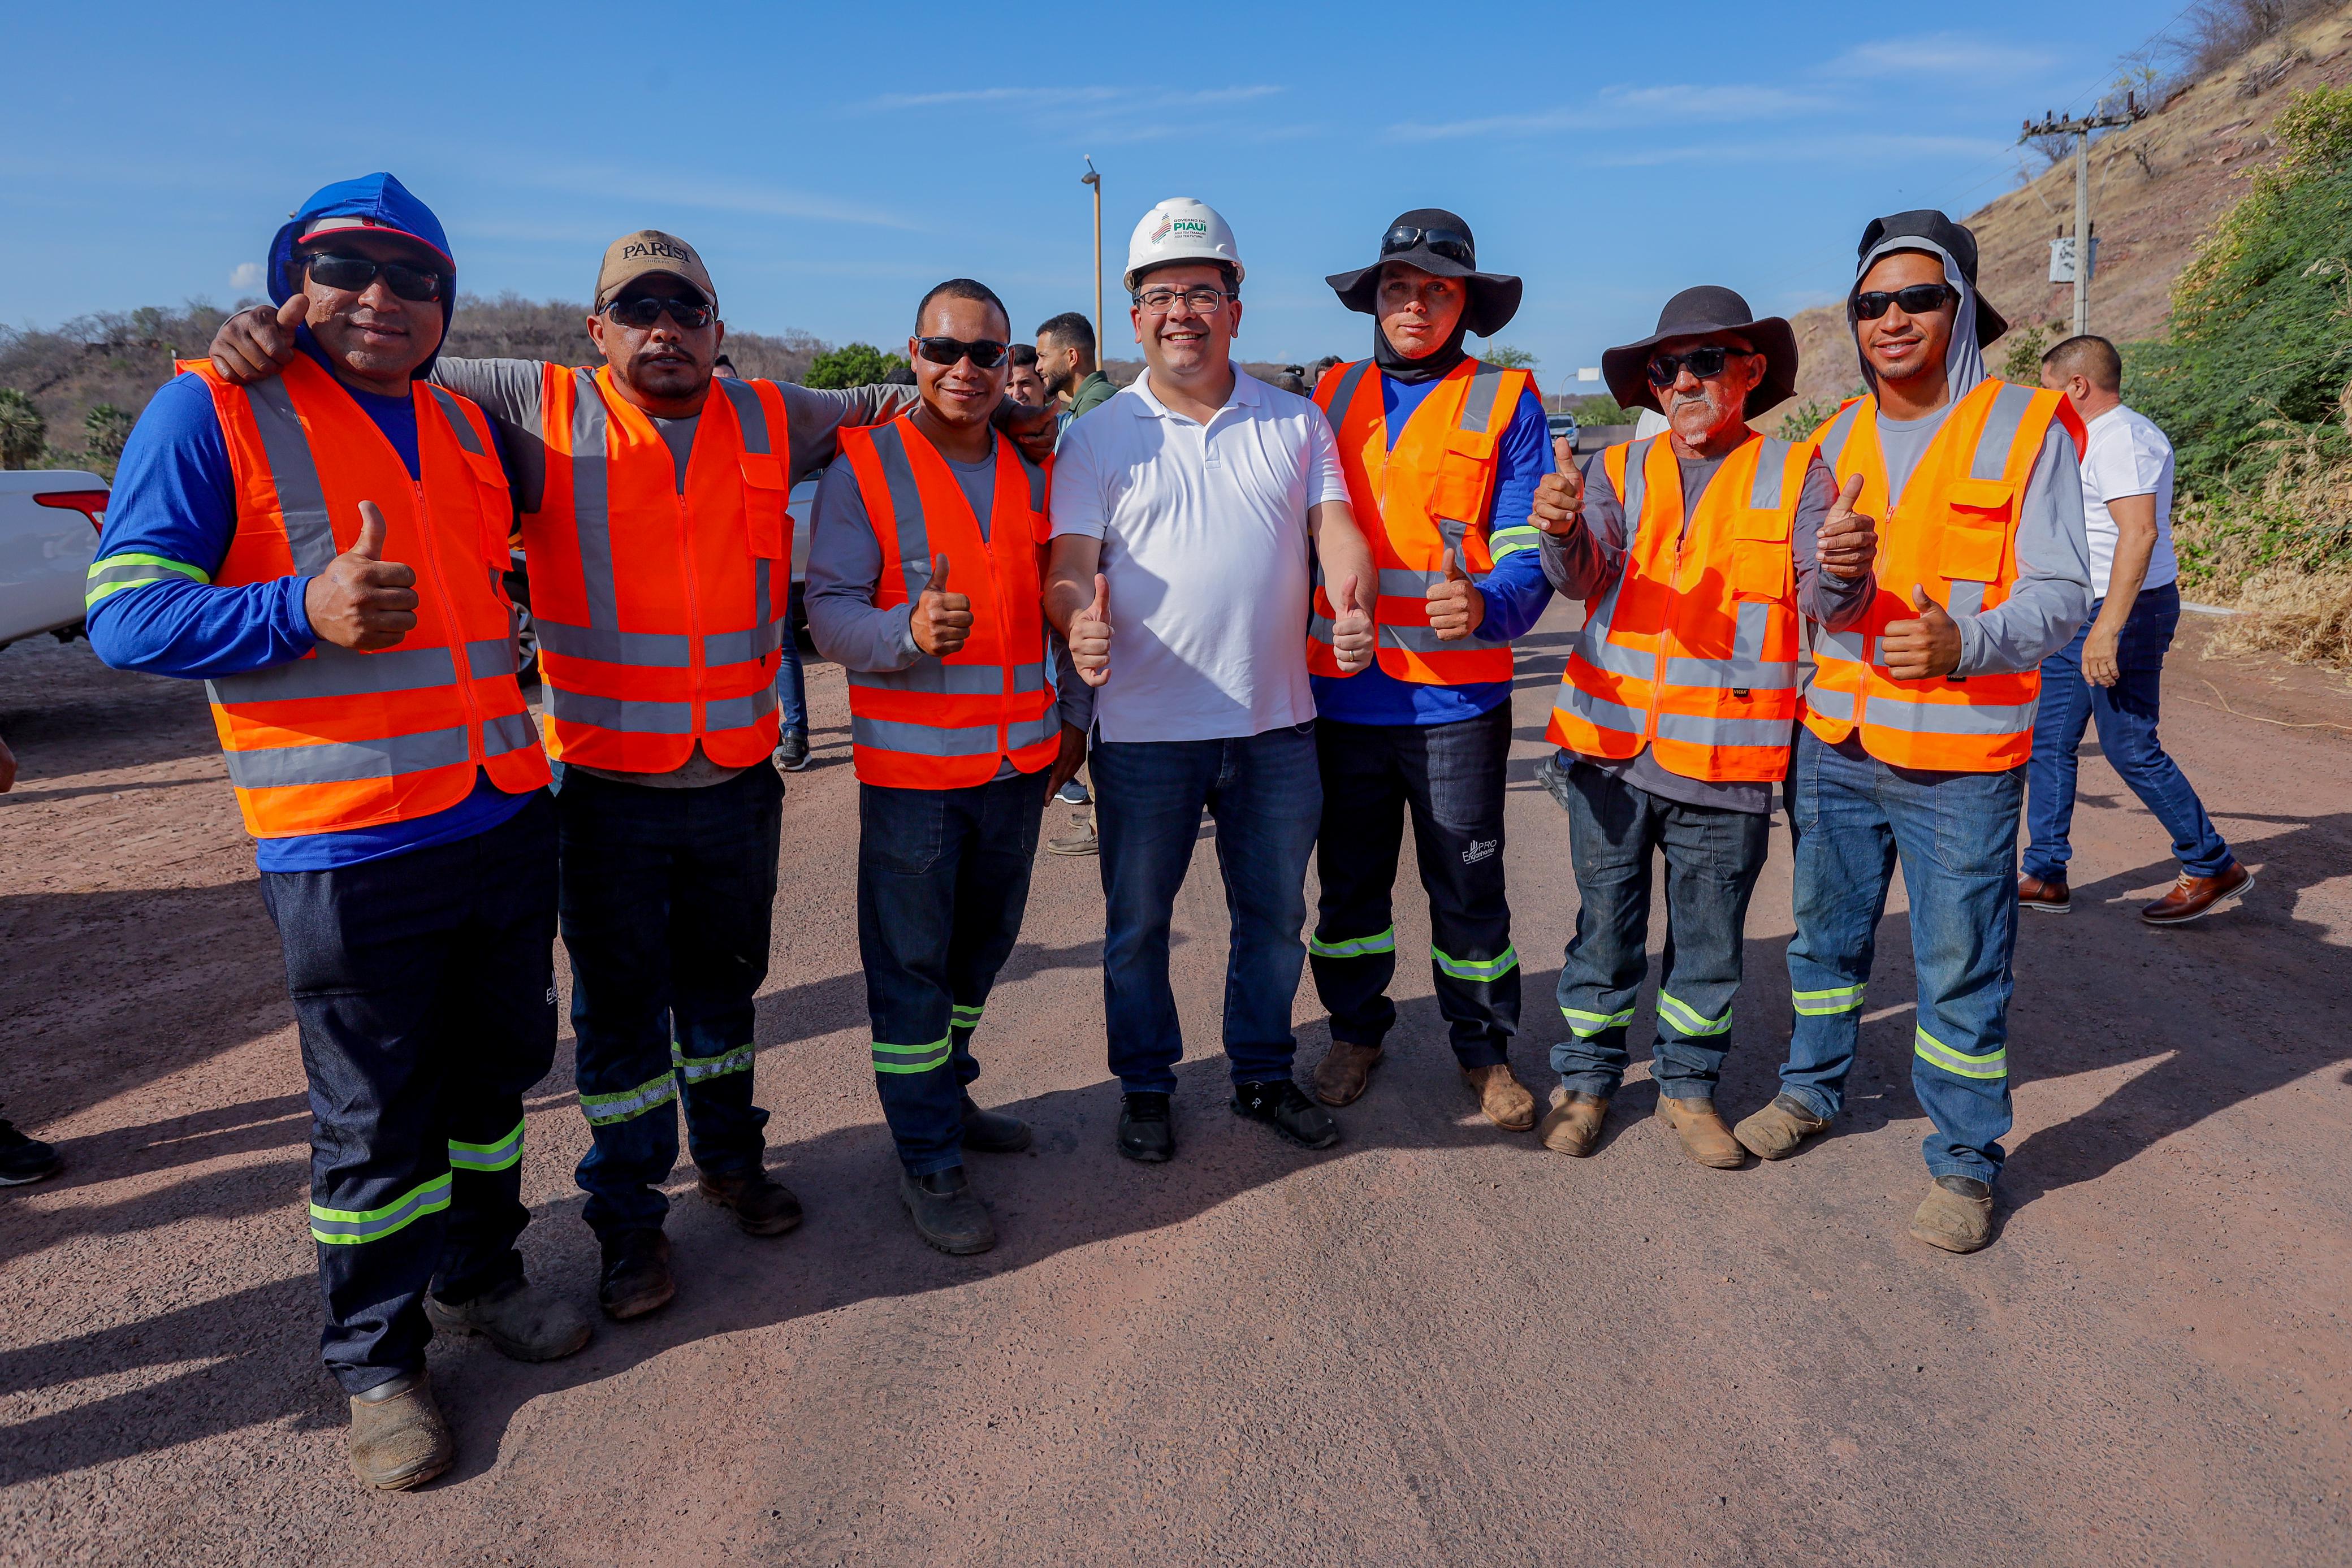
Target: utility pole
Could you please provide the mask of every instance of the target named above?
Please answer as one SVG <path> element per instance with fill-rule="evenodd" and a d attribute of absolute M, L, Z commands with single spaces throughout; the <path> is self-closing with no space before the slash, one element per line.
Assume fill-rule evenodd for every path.
<path fill-rule="evenodd" d="M 2024 121 L 2021 127 L 2020 143 L 2038 137 L 2073 135 L 2075 185 L 2074 225 L 2073 335 L 2081 337 L 2090 331 L 2089 292 L 2092 258 L 2092 217 L 2087 150 L 2090 132 L 2095 130 L 2127 127 L 2148 113 L 2137 104 L 2136 92 L 2126 92 L 2122 110 L 2063 120 L 2046 110 L 2042 122 Z"/>
<path fill-rule="evenodd" d="M 1092 164 L 1090 155 L 1085 155 L 1088 172 L 1081 177 L 1081 183 L 1093 188 L 1093 205 L 1095 289 L 1094 326 L 1098 359 L 1105 351 L 1103 330 L 1102 214 L 1101 177 Z"/>

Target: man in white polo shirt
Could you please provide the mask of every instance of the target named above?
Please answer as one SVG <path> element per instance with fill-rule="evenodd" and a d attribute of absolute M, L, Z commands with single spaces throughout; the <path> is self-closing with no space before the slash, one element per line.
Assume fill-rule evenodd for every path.
<path fill-rule="evenodd" d="M 1378 588 L 1371 553 L 1353 520 L 1328 420 L 1310 400 L 1260 382 L 1231 364 L 1244 270 L 1225 221 L 1198 200 L 1162 201 L 1135 229 L 1125 279 L 1148 373 L 1065 433 L 1055 465 L 1046 612 L 1069 639 L 1075 668 L 1097 692 L 1094 776 L 1107 909 L 1104 967 L 1109 1062 L 1124 1089 L 1117 1146 L 1130 1159 L 1165 1162 L 1174 1152 L 1170 1101 L 1183 1045 L 1168 972 L 1171 905 L 1190 867 L 1203 807 L 1212 814 L 1232 920 L 1223 1036 L 1234 1089 L 1232 1109 L 1309 1149 L 1336 1144 L 1339 1129 L 1293 1082 L 1292 1009 L 1303 965 L 1304 877 L 1319 821 L 1321 796 L 1306 654 L 1314 552 L 1332 590 L 1333 646 L 1347 674 L 1371 659 L 1371 618 L 1360 606 Z"/>
<path fill-rule="evenodd" d="M 2121 358 L 2109 340 L 2086 334 L 2060 341 L 2042 359 L 2042 385 L 2066 393 L 2088 431 L 2081 468 L 2095 601 L 2091 619 L 2066 649 L 2045 659 L 2028 776 L 2028 845 L 2022 856 L 2018 896 L 2024 908 L 2063 914 L 2071 903 L 2067 874 L 2080 741 L 2094 718 L 2106 761 L 2171 834 L 2181 870 L 2173 889 L 2141 911 L 2142 921 L 2158 925 L 2186 923 L 2238 900 L 2252 885 L 2252 873 L 2235 861 L 2181 770 L 2162 748 L 2158 731 L 2162 666 L 2181 612 L 2169 518 L 2174 480 L 2173 447 L 2160 428 L 2120 401 Z"/>

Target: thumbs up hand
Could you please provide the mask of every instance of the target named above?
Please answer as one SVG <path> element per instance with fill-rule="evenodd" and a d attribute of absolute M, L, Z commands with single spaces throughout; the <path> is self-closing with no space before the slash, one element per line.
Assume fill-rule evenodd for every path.
<path fill-rule="evenodd" d="M 310 301 L 307 295 L 298 291 L 278 307 L 259 306 L 227 317 L 217 330 L 208 351 L 215 371 L 233 384 L 245 385 L 276 377 L 297 353 L 296 329 L 306 318 Z"/>
<path fill-rule="evenodd" d="M 1456 641 L 1468 637 L 1484 621 L 1486 607 L 1483 595 L 1460 565 L 1456 553 L 1449 548 L 1444 554 L 1444 577 L 1431 583 L 1426 591 L 1427 622 L 1441 641 Z"/>
<path fill-rule="evenodd" d="M 316 636 L 339 646 L 363 652 L 394 647 L 417 624 L 415 573 L 409 566 L 383 559 L 386 530 L 385 518 L 373 502 L 360 502 L 362 523 L 358 539 L 306 584 L 304 610 Z"/>
<path fill-rule="evenodd" d="M 1333 608 L 1333 643 L 1337 662 L 1343 675 L 1355 674 L 1371 662 L 1374 652 L 1374 629 L 1370 612 L 1360 603 L 1359 577 L 1350 573 L 1331 601 Z"/>
<path fill-rule="evenodd" d="M 1881 656 L 1891 676 L 1898 680 L 1930 680 L 1948 675 L 1957 667 L 1963 648 L 1958 624 L 1941 605 L 1928 597 L 1924 587 L 1915 586 L 1910 598 L 1920 617 L 1889 623 L 1880 640 Z"/>
<path fill-rule="evenodd" d="M 953 654 L 964 645 L 973 622 L 969 596 L 947 591 L 950 569 L 949 558 L 943 553 L 934 557 L 931 578 L 916 601 L 909 621 L 909 633 L 923 653 L 942 656 Z"/>
<path fill-rule="evenodd" d="M 1564 438 L 1556 438 L 1554 444 L 1558 470 L 1540 478 L 1530 507 L 1530 519 L 1540 531 L 1558 537 L 1569 537 L 1580 527 L 1584 490 L 1583 476 L 1574 464 L 1571 444 Z"/>
<path fill-rule="evenodd" d="M 1095 576 L 1095 595 L 1089 605 L 1071 619 L 1067 640 L 1075 667 L 1081 680 L 1089 685 L 1100 687 L 1109 676 L 1109 653 L 1112 630 L 1109 615 L 1107 576 L 1098 572 Z"/>
<path fill-rule="evenodd" d="M 1846 582 L 1867 577 L 1874 564 L 1877 539 L 1874 517 L 1855 509 L 1864 484 L 1861 475 L 1851 476 L 1834 501 L 1817 535 L 1817 559 L 1823 573 Z"/>

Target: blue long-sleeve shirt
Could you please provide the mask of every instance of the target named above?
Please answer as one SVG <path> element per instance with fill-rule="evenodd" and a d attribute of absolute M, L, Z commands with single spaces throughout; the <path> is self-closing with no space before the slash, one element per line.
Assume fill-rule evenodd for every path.
<path fill-rule="evenodd" d="M 213 583 L 236 531 L 235 479 L 224 434 L 206 383 L 185 373 L 158 390 L 126 442 L 110 495 L 93 573 L 127 560 L 165 568 L 155 579 L 95 586 L 88 610 L 89 640 L 101 660 L 112 667 L 191 679 L 208 679 L 252 673 L 305 656 L 316 643 L 303 603 L 310 578 L 298 575 L 227 588 Z M 509 819 L 530 798 L 501 792 L 483 773 L 467 800 L 434 815 L 383 826 L 257 841 L 257 863 L 263 872 L 320 871 L 354 864 L 472 836 Z M 414 402 L 346 388 L 403 459 L 413 477 L 420 471 Z M 298 339 L 315 360 L 320 356 L 305 328 Z"/>
<path fill-rule="evenodd" d="M 1543 570 L 1537 534 L 1506 536 L 1506 530 L 1528 530 L 1532 497 L 1540 478 L 1555 469 L 1548 423 L 1539 401 L 1531 391 L 1523 394 L 1497 445 L 1498 473 L 1489 519 L 1489 542 L 1500 551 L 1491 570 L 1475 580 L 1485 605 L 1485 616 L 1471 640 L 1487 643 L 1507 643 L 1526 632 L 1540 616 L 1552 592 Z M 1402 681 L 1387 674 L 1375 663 L 1350 677 L 1309 676 L 1319 716 L 1356 724 L 1433 726 L 1476 717 L 1509 699 L 1510 681 L 1441 686 Z M 1411 415 L 1439 382 L 1405 383 L 1382 374 L 1383 409 L 1391 450 Z"/>

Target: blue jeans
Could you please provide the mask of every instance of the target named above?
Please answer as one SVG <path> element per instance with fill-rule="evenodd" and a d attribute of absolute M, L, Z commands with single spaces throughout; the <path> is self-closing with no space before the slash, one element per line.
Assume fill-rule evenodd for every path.
<path fill-rule="evenodd" d="M 961 1100 L 981 1070 L 969 1047 L 995 977 L 1018 939 L 1034 864 L 1049 769 L 946 790 L 859 786 L 858 931 L 872 1031 L 872 1052 L 877 1093 L 904 1168 L 917 1177 L 961 1166 Z"/>
<path fill-rule="evenodd" d="M 1204 807 L 1216 822 L 1216 848 L 1231 919 L 1223 1038 L 1234 1083 L 1268 1082 L 1290 1077 L 1296 1045 L 1290 1022 L 1304 961 L 1305 875 L 1320 817 L 1321 793 L 1314 725 L 1312 721 L 1244 738 L 1097 744 L 1089 756 L 1097 802 L 1100 868 L 1107 903 L 1104 971 L 1109 1068 L 1129 1092 L 1172 1092 L 1183 1040 L 1168 974 L 1172 904 L 1191 866 Z"/>
<path fill-rule="evenodd" d="M 759 1170 L 763 1163 L 765 1111 L 752 1103 L 754 998 L 766 976 L 778 866 L 782 784 L 773 768 L 761 764 L 710 788 L 673 789 L 615 782 L 569 768 L 558 795 L 562 934 L 573 967 L 577 1086 L 593 1144 L 576 1173 L 587 1198 L 583 1216 L 600 1237 L 662 1226 L 668 1206 L 662 1190 L 678 1155 L 677 1103 L 681 1097 L 694 1163 L 713 1175 Z"/>
<path fill-rule="evenodd" d="M 1792 894 L 1796 933 L 1786 952 L 1796 1015 L 1781 1089 L 1824 1119 L 1842 1109 L 1843 1085 L 1855 1056 L 1876 935 L 1898 858 L 1908 894 L 1917 990 L 1912 1085 L 1935 1130 L 1922 1146 L 1930 1174 L 1994 1180 L 2005 1156 L 1999 1140 L 2013 1124 L 2005 1051 L 2017 915 L 2015 849 L 2025 768 L 1986 774 L 1922 772 L 1846 755 L 1800 727 L 1788 786 L 1795 848 Z"/>
<path fill-rule="evenodd" d="M 1727 1049 L 1735 996 L 1741 983 L 1745 915 L 1768 852 L 1771 821 L 1767 814 L 1695 806 L 1661 799 L 1589 762 L 1568 768 L 1570 852 L 1581 904 L 1558 984 L 1558 999 L 1572 1037 L 1553 1046 L 1550 1063 L 1569 1091 L 1607 1097 L 1615 1094 L 1629 1060 L 1626 1037 L 1644 974 L 1654 854 L 1664 861 L 1667 927 L 1656 1002 L 1653 1074 L 1661 1096 L 1711 1101 Z"/>
<path fill-rule="evenodd" d="M 803 584 L 794 583 L 790 590 L 791 604 L 782 639 L 777 686 L 780 704 L 780 727 L 782 732 L 797 732 L 805 736 L 808 725 L 803 655 L 793 626 L 801 612 Z"/>
<path fill-rule="evenodd" d="M 2064 651 L 2045 659 L 2029 772 L 2028 842 L 2022 861 L 2026 874 L 2063 883 L 2072 854 L 2069 835 L 2076 794 L 2078 749 L 2087 724 L 2095 719 L 2101 747 L 2110 766 L 2172 835 L 2172 852 L 2187 873 L 2202 877 L 2221 876 L 2235 862 L 2188 779 L 2161 747 L 2158 727 L 2163 662 L 2178 626 L 2180 600 L 2176 583 L 2141 591 L 2121 632 L 2117 647 L 2118 682 L 2112 687 L 2093 686 L 2082 677 L 2082 655 L 2091 624 L 2088 621 Z"/>

